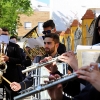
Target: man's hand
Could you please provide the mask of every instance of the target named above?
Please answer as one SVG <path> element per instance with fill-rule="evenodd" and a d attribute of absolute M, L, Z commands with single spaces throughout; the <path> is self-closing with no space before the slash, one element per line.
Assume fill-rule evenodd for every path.
<path fill-rule="evenodd" d="M 62 86 L 63 85 L 59 84 L 55 86 L 50 88 L 50 89 L 47 90 L 49 95 L 51 98 L 51 100 L 62 100 L 63 96 L 62 92 L 63 90 Z M 50 75 L 49 80 L 55 80 L 60 77 L 60 76 L 56 74 L 55 76 L 51 76 Z"/>
<path fill-rule="evenodd" d="M 11 89 L 14 91 L 19 91 L 21 89 L 21 85 L 20 84 L 16 82 L 12 82 L 10 85 Z"/>
<path fill-rule="evenodd" d="M 2 58 L 2 60 L 6 62 L 7 61 L 9 61 L 9 57 L 5 55 L 3 55 Z"/>
<path fill-rule="evenodd" d="M 99 91 L 100 91 L 100 72 L 98 66 L 99 65 L 95 63 L 91 63 L 90 66 L 86 66 L 81 68 L 77 71 L 78 76 L 79 74 L 78 78 L 84 79 L 85 80 L 89 82 Z"/>
<path fill-rule="evenodd" d="M 63 53 L 60 57 L 59 55 L 58 59 L 64 62 L 69 64 L 72 68 L 73 70 L 77 70 L 78 68 L 78 62 L 74 53 L 75 52 L 70 51 L 65 53 Z"/>
<path fill-rule="evenodd" d="M 50 73 L 55 73 L 58 69 L 56 63 L 57 62 L 54 62 L 50 64 L 45 66 L 45 68 L 47 68 L 48 69 Z M 50 61 L 48 60 L 52 60 L 52 57 L 50 55 L 49 57 L 45 57 L 44 59 L 40 61 L 40 63 L 44 63 Z"/>

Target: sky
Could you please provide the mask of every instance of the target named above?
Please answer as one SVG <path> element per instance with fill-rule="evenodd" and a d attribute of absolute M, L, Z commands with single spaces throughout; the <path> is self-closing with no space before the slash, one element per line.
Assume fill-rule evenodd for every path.
<path fill-rule="evenodd" d="M 100 8 L 100 4 L 99 2 L 98 4 L 99 0 L 31 0 L 32 4 L 33 4 L 34 8 L 39 9 L 41 11 L 45 9 L 48 9 L 44 11 L 50 11 L 50 18 L 53 19 L 56 25 L 56 27 L 58 31 L 65 30 L 66 30 L 66 26 L 69 27 L 69 26 L 73 20 L 74 19 L 78 19 L 81 24 L 82 20 L 81 19 L 82 17 L 85 13 L 88 8 Z M 38 3 L 36 1 L 42 2 L 40 3 L 39 4 L 39 5 L 43 5 L 42 7 L 38 7 Z M 47 7 L 44 6 L 44 3 L 48 5 L 46 5 Z M 100 11 L 99 9 L 99 13 L 100 15 Z"/>
<path fill-rule="evenodd" d="M 45 3 L 49 5 L 50 4 L 50 0 L 37 0 L 44 3 Z"/>
<path fill-rule="evenodd" d="M 55 22 L 57 31 L 67 30 L 65 29 L 68 28 L 74 19 L 78 19 L 81 24 L 82 20 L 81 19 L 83 15 L 84 15 L 88 8 L 100 8 L 100 4 L 99 2 L 98 4 L 99 0 L 51 0 L 52 2 L 51 1 L 52 6 L 51 4 L 52 9 L 50 10 L 52 10 L 51 17 L 54 21 Z M 100 15 L 100 11 L 99 9 L 99 13 Z"/>

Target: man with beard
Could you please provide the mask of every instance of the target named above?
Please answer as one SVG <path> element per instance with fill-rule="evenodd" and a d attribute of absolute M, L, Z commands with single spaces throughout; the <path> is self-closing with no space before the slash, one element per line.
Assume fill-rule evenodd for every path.
<path fill-rule="evenodd" d="M 45 61 L 41 59 L 46 59 L 44 58 L 49 56 L 53 57 L 56 57 L 60 54 L 57 53 L 57 49 L 59 45 L 59 36 L 56 34 L 55 34 L 49 33 L 51 34 L 46 34 L 44 38 L 44 46 L 46 53 L 46 55 L 40 58 L 37 56 L 34 61 L 36 63 Z M 10 85 L 12 90 L 15 91 L 19 91 L 21 89 L 22 90 L 27 88 L 31 86 L 32 86 L 33 82 L 33 77 L 31 77 L 31 71 L 28 76 L 21 82 L 20 83 L 14 82 L 10 83 L 12 84 Z M 57 67 L 55 64 L 54 68 L 49 67 L 50 65 L 49 66 L 45 66 L 51 73 L 52 71 L 52 74 L 56 72 L 57 72 Z"/>

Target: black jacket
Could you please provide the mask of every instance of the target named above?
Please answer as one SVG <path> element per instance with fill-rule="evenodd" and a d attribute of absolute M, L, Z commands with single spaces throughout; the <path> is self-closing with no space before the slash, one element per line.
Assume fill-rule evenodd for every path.
<path fill-rule="evenodd" d="M 59 42 L 59 46 L 57 50 L 58 54 L 60 54 L 61 56 L 61 54 L 66 52 L 66 48 L 64 44 L 60 43 Z"/>
<path fill-rule="evenodd" d="M 17 65 L 20 65 L 22 60 L 20 52 L 19 47 L 18 45 L 11 42 L 9 42 L 9 45 L 8 43 L 7 47 L 5 51 L 8 57 L 9 57 L 9 61 L 6 62 L 7 66 L 7 68 L 6 73 L 3 74 L 5 78 L 7 78 L 9 81 L 14 82 L 14 81 L 19 82 L 23 80 L 20 80 L 19 71 L 19 67 L 18 69 L 19 66 Z M 4 85 L 8 85 L 8 83 L 4 81 Z"/>
<path fill-rule="evenodd" d="M 7 66 L 6 72 L 2 75 L 9 80 L 11 82 L 18 82 L 22 81 L 21 70 L 20 66 L 21 67 L 22 60 L 19 47 L 17 44 L 10 42 L 9 43 L 6 48 L 5 52 L 8 57 L 9 57 L 9 61 L 6 62 Z M 7 82 L 3 80 L 3 82 L 2 82 L 5 88 L 6 92 L 6 99 L 8 100 L 9 97 L 9 100 L 13 100 L 13 97 L 17 95 L 18 95 L 18 93 L 11 90 L 10 86 Z"/>
<path fill-rule="evenodd" d="M 85 85 L 87 86 L 76 96 L 72 99 L 73 100 L 100 100 L 100 92 L 98 92 L 91 84 L 87 84 L 89 85 Z M 64 95 L 62 100 L 71 100 L 70 98 L 69 98 L 65 96 Z"/>

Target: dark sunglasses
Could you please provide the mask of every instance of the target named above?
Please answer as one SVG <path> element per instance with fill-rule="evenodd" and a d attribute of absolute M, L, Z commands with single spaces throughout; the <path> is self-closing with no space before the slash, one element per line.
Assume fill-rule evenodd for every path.
<path fill-rule="evenodd" d="M 46 30 L 48 31 L 44 31 L 41 33 L 46 34 L 50 34 L 51 32 L 51 30 Z"/>
<path fill-rule="evenodd" d="M 99 32 L 100 30 L 100 26 L 96 28 L 98 29 Z"/>
<path fill-rule="evenodd" d="M 8 35 L 4 33 L 3 33 L 0 35 Z"/>

